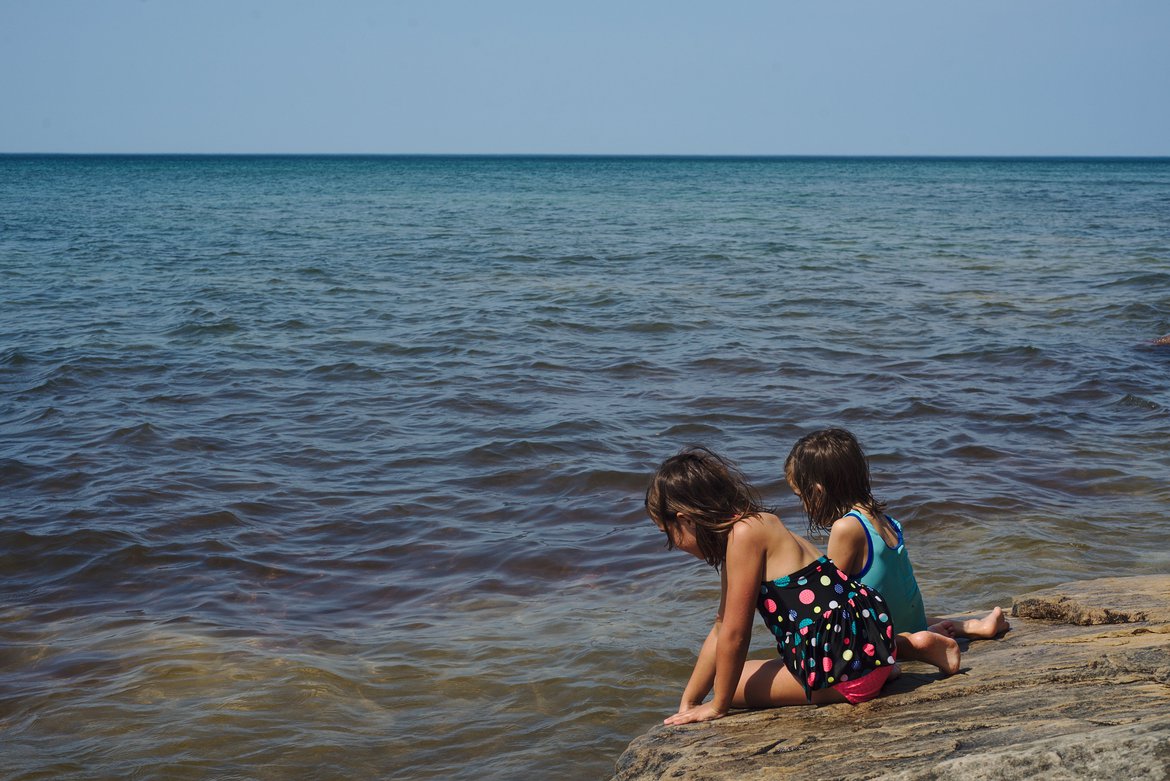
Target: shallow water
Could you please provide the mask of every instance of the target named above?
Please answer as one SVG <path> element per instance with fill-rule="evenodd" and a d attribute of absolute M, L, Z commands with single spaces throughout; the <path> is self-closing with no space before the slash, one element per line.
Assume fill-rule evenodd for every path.
<path fill-rule="evenodd" d="M 779 470 L 794 438 L 826 423 L 851 427 L 869 449 L 877 490 L 904 524 L 929 611 L 982 610 L 1029 589 L 1090 576 L 1168 572 L 1170 349 L 1150 342 L 1170 331 L 1170 161 L 816 160 L 541 158 L 244 158 L 0 157 L 0 743 L 0 774 L 7 778 L 605 778 L 625 744 L 672 712 L 715 607 L 718 579 L 700 563 L 669 552 L 641 512 L 641 492 L 656 463 L 686 443 L 705 443 L 734 456 L 796 530 L 804 526 Z"/>

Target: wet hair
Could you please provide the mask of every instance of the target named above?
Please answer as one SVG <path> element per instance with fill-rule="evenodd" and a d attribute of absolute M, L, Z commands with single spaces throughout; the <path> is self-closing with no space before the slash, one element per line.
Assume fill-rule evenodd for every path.
<path fill-rule="evenodd" d="M 733 525 L 741 518 L 765 511 L 758 494 L 732 462 L 705 447 L 690 446 L 663 462 L 653 477 L 646 491 L 645 504 L 647 515 L 666 531 L 669 549 L 674 547 L 674 530 L 680 526 L 679 513 L 684 513 L 693 523 L 693 530 L 699 550 L 706 562 L 716 569 L 720 569 L 726 557 L 727 538 Z"/>
<path fill-rule="evenodd" d="M 840 428 L 828 428 L 811 433 L 798 440 L 791 450 L 785 462 L 785 476 L 789 484 L 800 496 L 809 520 L 810 532 L 829 530 L 834 522 L 859 505 L 872 517 L 879 518 L 885 515 L 886 504 L 873 497 L 867 459 L 856 437 L 848 431 Z"/>

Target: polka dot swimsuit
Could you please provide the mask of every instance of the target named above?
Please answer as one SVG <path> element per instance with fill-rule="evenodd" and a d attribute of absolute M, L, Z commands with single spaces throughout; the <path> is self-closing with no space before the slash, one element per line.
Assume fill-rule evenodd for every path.
<path fill-rule="evenodd" d="M 859 678 L 883 666 L 894 664 L 894 643 L 888 608 L 878 592 L 850 579 L 824 556 L 791 575 L 762 583 L 757 600 L 757 609 L 776 638 L 778 651 L 810 700 L 812 691 Z"/>

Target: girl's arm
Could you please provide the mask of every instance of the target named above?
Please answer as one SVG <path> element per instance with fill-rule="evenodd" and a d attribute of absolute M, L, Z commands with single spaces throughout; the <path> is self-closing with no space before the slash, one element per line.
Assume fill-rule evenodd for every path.
<path fill-rule="evenodd" d="M 827 548 L 827 554 L 837 567 L 851 577 L 856 576 L 865 565 L 868 550 L 866 533 L 860 521 L 855 516 L 845 516 L 834 522 L 831 528 Z"/>
<path fill-rule="evenodd" d="M 756 597 L 762 579 L 765 548 L 765 540 L 762 525 L 748 521 L 735 524 L 728 537 L 726 558 L 723 567 L 722 620 L 714 637 L 714 697 L 707 704 L 697 704 L 667 719 L 665 723 L 674 725 L 716 719 L 728 713 L 743 668 L 750 642 Z M 691 681 L 700 673 L 700 665 L 704 662 L 702 655 Z M 688 683 L 688 694 L 692 693 Z M 708 683 L 706 678 L 700 683 Z"/>
<path fill-rule="evenodd" d="M 678 713 L 684 712 L 701 704 L 711 689 L 715 678 L 717 644 L 724 611 L 724 599 L 726 592 L 726 578 L 724 574 L 721 578 L 721 600 L 714 624 L 702 646 L 692 674 L 686 686 L 679 706 Z"/>

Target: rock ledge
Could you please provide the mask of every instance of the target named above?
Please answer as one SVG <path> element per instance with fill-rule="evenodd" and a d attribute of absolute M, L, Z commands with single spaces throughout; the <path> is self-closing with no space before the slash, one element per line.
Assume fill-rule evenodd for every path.
<path fill-rule="evenodd" d="M 919 663 L 904 664 L 902 677 L 887 686 L 884 697 L 858 706 L 838 705 L 737 712 L 717 722 L 681 727 L 659 726 L 633 741 L 617 762 L 614 781 L 642 781 L 659 778 L 742 781 L 785 779 L 897 779 L 907 781 L 960 778 L 1008 780 L 1106 778 L 1170 780 L 1170 576 L 1147 576 L 1072 583 L 1018 597 L 1012 607 L 1012 630 L 1002 639 L 974 642 L 964 648 L 963 670 L 946 679 Z"/>

